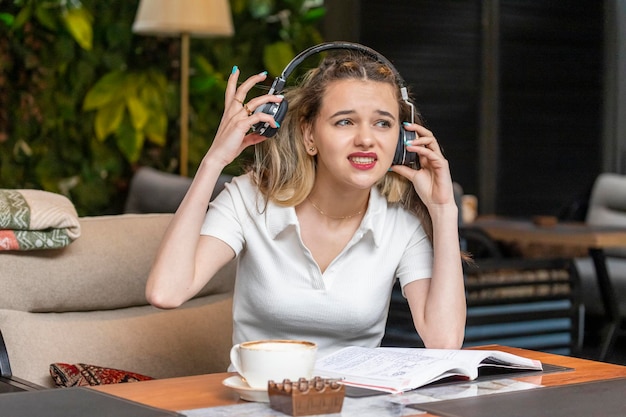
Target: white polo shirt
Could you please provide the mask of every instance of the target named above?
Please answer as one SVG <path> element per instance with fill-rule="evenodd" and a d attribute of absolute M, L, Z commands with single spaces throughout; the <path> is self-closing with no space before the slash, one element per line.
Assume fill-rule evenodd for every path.
<path fill-rule="evenodd" d="M 367 210 L 360 226 L 348 244 L 322 273 L 301 238 L 299 222 L 294 207 L 283 207 L 270 203 L 265 207 L 264 200 L 248 174 L 235 178 L 211 204 L 200 233 L 213 236 L 228 244 L 238 256 L 238 262 L 233 305 L 234 323 L 233 343 L 270 338 L 311 340 L 318 344 L 318 358 L 347 345 L 378 347 L 384 334 L 392 287 L 397 276 L 403 286 L 412 281 L 432 277 L 432 247 L 416 216 L 399 207 L 389 205 L 376 188 L 372 190 Z"/>

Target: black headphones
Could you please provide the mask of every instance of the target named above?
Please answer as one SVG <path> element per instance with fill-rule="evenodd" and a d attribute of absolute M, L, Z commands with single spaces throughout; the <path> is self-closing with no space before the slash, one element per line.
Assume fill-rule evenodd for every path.
<path fill-rule="evenodd" d="M 311 47 L 301 52 L 285 67 L 280 76 L 275 79 L 268 94 L 279 94 L 283 91 L 288 77 L 306 58 L 326 50 L 337 49 L 355 50 L 363 53 L 388 66 L 395 75 L 403 100 L 411 107 L 411 122 L 414 123 L 414 105 L 409 101 L 407 89 L 403 78 L 389 60 L 374 50 L 361 44 L 346 42 L 328 42 Z M 416 138 L 416 132 L 406 130 L 401 125 L 397 145 L 392 165 L 406 165 L 416 169 L 420 168 L 417 154 L 407 151 L 405 143 Z M 271 115 L 278 124 L 282 123 L 287 112 L 288 106 L 287 100 L 277 103 L 267 103 L 256 109 L 254 113 L 261 112 Z M 271 137 L 275 135 L 278 129 L 265 122 L 259 122 L 252 127 L 252 131 L 266 137 Z"/>

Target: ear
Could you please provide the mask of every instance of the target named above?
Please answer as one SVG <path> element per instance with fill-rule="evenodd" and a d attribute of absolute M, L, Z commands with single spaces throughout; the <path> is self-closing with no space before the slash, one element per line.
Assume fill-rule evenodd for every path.
<path fill-rule="evenodd" d="M 306 150 L 309 155 L 313 156 L 317 154 L 317 150 L 311 124 L 304 124 L 302 128 L 302 133 L 304 145 Z"/>

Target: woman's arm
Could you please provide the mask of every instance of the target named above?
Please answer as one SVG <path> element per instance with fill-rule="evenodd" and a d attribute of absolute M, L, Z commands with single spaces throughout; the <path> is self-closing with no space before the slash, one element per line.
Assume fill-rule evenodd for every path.
<path fill-rule="evenodd" d="M 225 110 L 212 145 L 203 159 L 191 185 L 170 223 L 163 238 L 149 276 L 146 288 L 146 297 L 151 304 L 161 308 L 175 308 L 193 297 L 235 254 L 227 244 L 218 239 L 208 236 L 201 236 L 200 232 L 214 187 L 224 167 L 234 160 L 246 147 L 262 141 L 264 137 L 254 134 L 246 134 L 252 125 L 259 122 L 267 122 L 276 127 L 272 116 L 262 113 L 249 115 L 243 104 L 249 89 L 266 78 L 266 72 L 248 78 L 237 88 L 239 72 L 235 66 L 228 80 L 225 97 Z M 269 102 L 278 102 L 282 100 L 282 96 L 266 95 L 249 100 L 246 107 L 252 111 L 257 107 Z"/>
<path fill-rule="evenodd" d="M 418 194 L 428 209 L 433 224 L 433 249 L 434 253 L 432 278 L 413 282 L 406 285 L 404 291 L 409 303 L 415 326 L 427 348 L 460 348 L 463 342 L 466 317 L 466 306 L 464 282 L 458 232 L 458 209 L 455 202 L 452 182 L 448 162 L 444 157 L 436 140 L 429 130 L 419 125 L 408 125 L 407 130 L 415 130 L 418 136 L 407 149 L 419 154 L 421 169 L 416 170 L 403 166 L 395 166 L 391 169 L 410 179 L 413 183 Z"/>
<path fill-rule="evenodd" d="M 450 207 L 450 213 L 439 212 L 441 219 L 436 221 L 433 215 L 433 247 L 434 253 L 432 278 L 414 281 L 404 286 L 404 291 L 409 303 L 415 326 L 426 347 L 433 348 L 460 348 L 463 342 L 466 317 L 466 307 L 464 283 L 458 237 L 456 210 Z"/>
<path fill-rule="evenodd" d="M 161 308 L 176 308 L 195 295 L 221 267 L 234 257 L 234 252 L 229 246 L 215 238 L 200 235 L 200 231 L 213 189 L 221 172 L 219 166 L 208 159 L 202 162 L 189 189 L 166 230 L 150 273 L 146 288 L 146 297 L 151 304 Z M 211 256 L 201 256 L 202 252 Z"/>

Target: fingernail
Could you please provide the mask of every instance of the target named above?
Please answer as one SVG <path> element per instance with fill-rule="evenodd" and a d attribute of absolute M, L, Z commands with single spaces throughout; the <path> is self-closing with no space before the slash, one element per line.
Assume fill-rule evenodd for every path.
<path fill-rule="evenodd" d="M 408 140 L 405 140 L 404 142 L 405 146 L 410 146 L 412 145 L 412 141 Z"/>
<path fill-rule="evenodd" d="M 406 122 L 401 123 L 405 126 L 409 126 L 410 124 L 410 123 L 405 121 Z"/>
<path fill-rule="evenodd" d="M 237 72 L 238 68 L 237 64 L 236 66 L 235 64 L 232 68 L 231 74 L 235 74 Z"/>
<path fill-rule="evenodd" d="M 258 75 L 265 76 L 269 73 L 266 71 L 264 71 L 262 72 Z"/>
<path fill-rule="evenodd" d="M 284 99 L 284 95 L 280 94 L 276 96 L 279 98 Z"/>
<path fill-rule="evenodd" d="M 275 121 L 276 127 L 279 128 L 280 126 L 279 122 L 277 121 Z"/>

